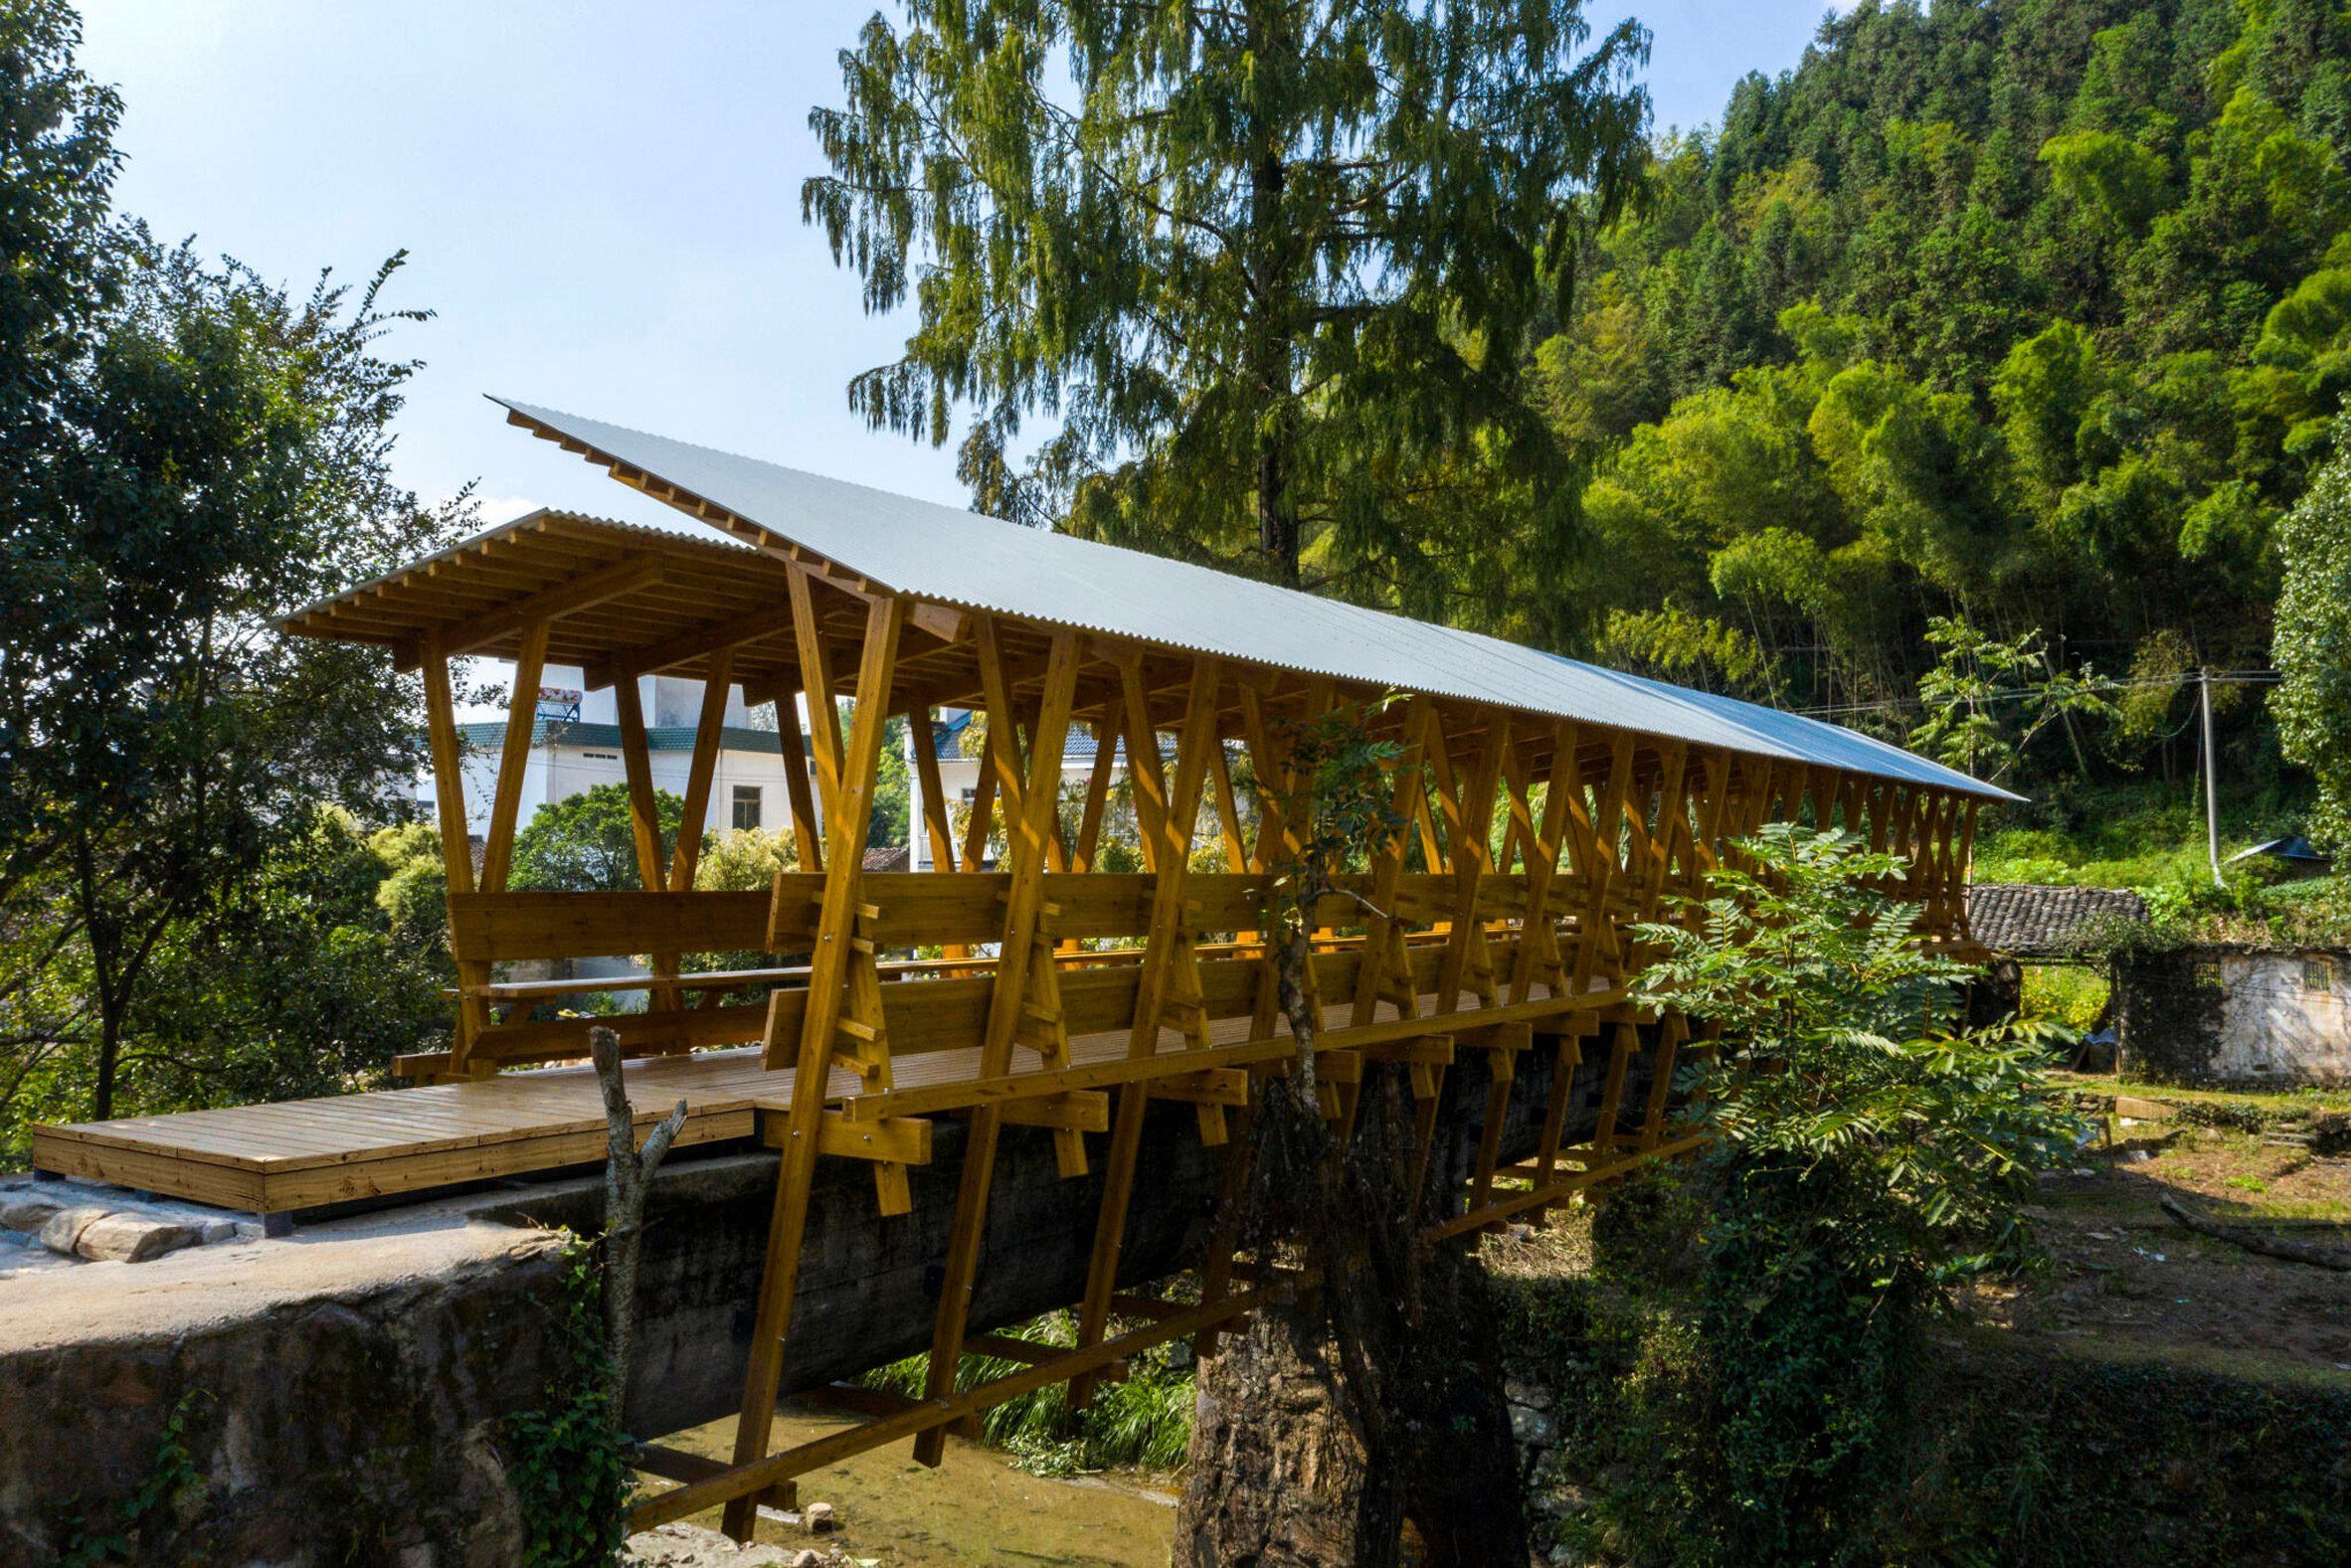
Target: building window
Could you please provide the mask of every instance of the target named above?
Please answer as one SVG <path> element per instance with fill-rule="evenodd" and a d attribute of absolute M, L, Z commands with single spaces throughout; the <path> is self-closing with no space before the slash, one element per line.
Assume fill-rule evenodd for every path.
<path fill-rule="evenodd" d="M 762 827 L 763 815 L 763 787 L 755 785 L 735 785 L 732 791 L 732 826 L 738 830 Z"/>

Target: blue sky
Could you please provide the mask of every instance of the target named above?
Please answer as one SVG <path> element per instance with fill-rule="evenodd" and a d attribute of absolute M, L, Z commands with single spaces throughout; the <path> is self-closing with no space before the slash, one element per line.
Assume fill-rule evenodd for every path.
<path fill-rule="evenodd" d="M 844 406 L 846 378 L 895 356 L 906 323 L 861 314 L 854 274 L 834 268 L 817 232 L 799 223 L 798 184 L 821 164 L 805 120 L 811 104 L 839 100 L 836 56 L 873 9 L 872 0 L 781 3 L 429 0 L 365 7 L 308 0 L 87 0 L 84 66 L 126 98 L 118 204 L 171 240 L 186 236 L 299 287 L 323 264 L 356 279 L 398 248 L 412 258 L 391 302 L 434 308 L 437 320 L 399 332 L 391 348 L 427 360 L 399 429 L 401 477 L 430 500 L 478 479 L 490 522 L 545 503 L 651 522 L 663 509 L 505 424 L 480 394 L 498 393 L 960 505 L 951 454 L 867 430 Z M 1825 11 L 1820 0 L 1630 0 L 1656 37 L 1649 79 L 1660 125 L 1711 122 L 1741 73 L 1791 67 Z M 1589 13 L 1604 26 L 1627 8 L 1601 4 Z"/>

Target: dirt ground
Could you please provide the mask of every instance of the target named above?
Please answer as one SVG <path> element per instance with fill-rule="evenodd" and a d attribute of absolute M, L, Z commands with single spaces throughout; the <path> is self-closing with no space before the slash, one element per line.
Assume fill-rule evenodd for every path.
<path fill-rule="evenodd" d="M 2159 1206 L 2165 1194 L 2216 1220 L 2351 1253 L 2351 1157 L 2324 1157 L 2295 1142 L 2313 1113 L 2351 1108 L 2351 1096 L 2262 1096 L 2121 1088 L 2120 1094 L 2175 1112 L 2171 1120 L 2125 1118 L 2085 1148 L 2074 1170 L 2046 1178 L 2029 1213 L 2043 1262 L 2022 1278 L 1976 1283 L 1959 1300 L 1964 1315 L 1986 1328 L 2039 1337 L 2054 1351 L 2153 1356 L 2212 1369 L 2332 1380 L 2351 1377 L 2351 1274 L 2261 1256 L 2184 1228 Z M 1508 1277 L 1556 1278 L 1584 1274 L 1590 1265 L 1590 1210 L 1577 1205 L 1554 1214 L 1546 1228 L 1520 1227 L 1486 1238 L 1481 1255 L 1489 1270 Z M 2260 1132 L 2190 1124 L 2175 1113 L 2193 1106 L 2267 1125 Z M 2119 1088 L 2109 1077 L 2069 1079 L 2091 1110 L 2102 1110 Z"/>
<path fill-rule="evenodd" d="M 2071 1339 L 2105 1354 L 2140 1352 L 2220 1370 L 2243 1369 L 2333 1379 L 2351 1376 L 2351 1274 L 2260 1255 L 2186 1229 L 2159 1206 L 2165 1194 L 2214 1220 L 2290 1240 L 2329 1247 L 2351 1259 L 2351 1157 L 2323 1157 L 2294 1141 L 2310 1111 L 2341 1108 L 2351 1096 L 2332 1098 L 2121 1092 L 2177 1108 L 2210 1107 L 2264 1113 L 2273 1121 L 2261 1131 L 2194 1125 L 2180 1119 L 2118 1118 L 2109 1144 L 2092 1144 L 2073 1173 L 2046 1178 L 2032 1216 L 2047 1264 L 2021 1281 L 1978 1285 L 1962 1305 L 1982 1324 L 2049 1339 L 2061 1351 Z"/>

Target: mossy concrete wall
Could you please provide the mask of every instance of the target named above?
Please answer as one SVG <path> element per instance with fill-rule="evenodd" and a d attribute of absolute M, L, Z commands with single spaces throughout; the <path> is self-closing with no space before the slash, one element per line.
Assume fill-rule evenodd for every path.
<path fill-rule="evenodd" d="M 2125 956 L 2117 961 L 2115 983 L 2119 1067 L 2124 1076 L 2139 1081 L 2174 1085 L 2253 1088 L 2351 1085 L 2351 950 L 2274 950 L 2228 946 L 2203 946 Z"/>
<path fill-rule="evenodd" d="M 59 1563 L 79 1534 L 119 1533 L 130 1563 L 501 1568 L 522 1561 L 521 1528 L 499 1442 L 502 1417 L 541 1404 L 563 1365 L 554 1318 L 567 1307 L 563 1227 L 587 1233 L 601 1224 L 602 1179 L 586 1175 L 299 1227 L 291 1238 L 199 1248 L 141 1265 L 98 1264 L 0 1281 L 0 1565 Z M 738 1405 L 774 1188 L 775 1156 L 746 1150 L 681 1158 L 663 1170 L 650 1196 L 629 1430 L 648 1437 L 727 1415 Z M 849 1160 L 820 1161 L 786 1371 L 787 1387 L 810 1387 L 927 1347 L 960 1168 L 961 1123 L 939 1125 L 934 1163 L 913 1176 L 914 1213 L 879 1219 L 868 1170 Z M 1008 1323 L 1071 1302 L 1081 1293 L 1098 1206 L 1101 1176 L 1060 1180 L 1046 1132 L 1006 1130 L 977 1286 L 975 1324 Z M 1221 1152 L 1201 1147 L 1189 1106 L 1153 1109 L 1123 1257 L 1130 1282 L 1166 1276 L 1188 1260 L 1212 1205 Z M 1482 1057 L 1468 1052 L 1448 1075 L 1437 1169 L 1448 1180 L 1467 1175 L 1490 1085 Z M 1521 1063 L 1504 1144 L 1506 1160 L 1532 1153 L 1550 1078 L 1549 1051 Z M 173 1411 L 184 1412 L 187 1482 L 136 1510 Z M 1578 1074 L 1571 1127 L 1589 1129 L 1599 1074 L 1589 1063 Z M 1626 1101 L 1641 1104 L 1638 1065 Z"/>

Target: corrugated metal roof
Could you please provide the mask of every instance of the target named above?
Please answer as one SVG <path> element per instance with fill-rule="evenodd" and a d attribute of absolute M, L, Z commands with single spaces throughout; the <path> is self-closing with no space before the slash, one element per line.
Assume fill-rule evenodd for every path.
<path fill-rule="evenodd" d="M 1887 744 L 1823 722 L 1611 671 L 1473 632 L 1444 627 L 1122 548 L 1061 535 L 531 405 L 494 399 L 530 425 L 671 484 L 880 584 L 928 600 L 1394 689 L 1498 705 L 1998 798 L 2018 797 Z"/>

